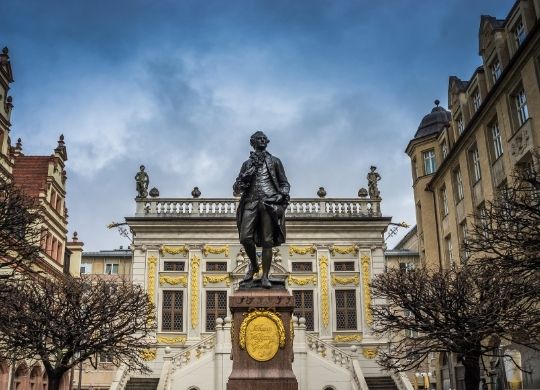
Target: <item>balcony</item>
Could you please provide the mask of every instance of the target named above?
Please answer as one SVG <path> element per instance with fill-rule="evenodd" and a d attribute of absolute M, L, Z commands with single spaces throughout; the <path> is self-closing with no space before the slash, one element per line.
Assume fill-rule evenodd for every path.
<path fill-rule="evenodd" d="M 147 198 L 143 199 L 136 199 L 136 212 L 135 217 L 164 218 L 235 218 L 239 198 L 210 198 L 206 199 L 188 198 Z M 357 198 L 296 198 L 291 200 L 287 210 L 287 219 L 302 218 L 366 218 L 381 217 L 380 205 L 381 199 Z"/>

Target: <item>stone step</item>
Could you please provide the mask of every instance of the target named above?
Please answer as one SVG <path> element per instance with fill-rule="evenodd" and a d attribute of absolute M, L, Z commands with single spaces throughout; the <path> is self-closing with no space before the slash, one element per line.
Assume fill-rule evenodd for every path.
<path fill-rule="evenodd" d="M 156 390 L 159 382 L 159 378 L 141 378 L 133 377 L 129 379 L 126 385 L 125 390 Z"/>
<path fill-rule="evenodd" d="M 370 390 L 398 390 L 398 389 L 394 381 L 391 377 L 366 377 L 365 379 Z"/>

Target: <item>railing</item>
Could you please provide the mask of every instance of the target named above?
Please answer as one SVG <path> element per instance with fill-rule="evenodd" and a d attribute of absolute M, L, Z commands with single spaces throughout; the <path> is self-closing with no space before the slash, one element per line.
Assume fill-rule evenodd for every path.
<path fill-rule="evenodd" d="M 337 365 L 349 370 L 357 389 L 362 390 L 368 390 L 368 387 L 362 372 L 359 362 L 355 355 L 348 353 L 333 345 L 323 341 L 314 335 L 307 335 L 307 344 L 309 349 L 325 359 Z M 351 350 L 356 353 L 356 346 L 352 346 Z"/>
<path fill-rule="evenodd" d="M 110 390 L 124 390 L 130 376 L 127 368 L 125 365 L 121 365 L 118 369 L 113 380 L 109 389 Z"/>
<path fill-rule="evenodd" d="M 414 390 L 414 387 L 407 376 L 402 372 L 398 372 L 400 373 L 392 373 L 391 376 L 399 390 Z"/>
<path fill-rule="evenodd" d="M 136 216 L 194 217 L 235 217 L 239 198 L 189 199 L 157 198 L 136 199 L 137 205 Z M 380 207 L 381 199 L 358 198 L 344 199 L 308 198 L 296 198 L 291 200 L 287 210 L 287 217 L 329 217 L 333 218 L 340 217 L 352 217 L 381 216 Z"/>
<path fill-rule="evenodd" d="M 187 365 L 191 362 L 199 359 L 204 355 L 209 352 L 215 347 L 216 339 L 216 335 L 215 333 L 203 339 L 199 342 L 187 348 L 181 352 L 167 359 L 169 363 L 163 369 L 164 374 L 160 380 L 159 389 L 169 390 L 171 378 L 175 371 Z"/>

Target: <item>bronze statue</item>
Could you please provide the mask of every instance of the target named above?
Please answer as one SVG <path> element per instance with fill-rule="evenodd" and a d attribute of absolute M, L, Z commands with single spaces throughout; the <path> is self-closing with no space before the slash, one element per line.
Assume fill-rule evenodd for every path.
<path fill-rule="evenodd" d="M 146 166 L 142 165 L 140 167 L 140 171 L 135 175 L 137 198 L 146 198 L 148 195 L 149 176 L 148 175 L 145 171 L 145 167 Z"/>
<path fill-rule="evenodd" d="M 272 248 L 285 242 L 285 212 L 288 205 L 290 187 L 281 161 L 266 151 L 269 140 L 263 132 L 257 131 L 250 137 L 250 143 L 254 150 L 250 155 L 249 159 L 243 163 L 239 174 L 233 186 L 233 190 L 236 196 L 242 194 L 237 211 L 237 223 L 240 241 L 244 248 L 250 262 L 242 284 L 246 284 L 252 281 L 254 276 L 259 270 L 257 259 L 256 246 L 262 247 L 262 276 L 260 280 L 261 287 L 271 288 L 272 284 L 269 278 L 269 274 L 272 257 Z"/>
<path fill-rule="evenodd" d="M 378 189 L 378 181 L 381 180 L 381 176 L 376 171 L 376 167 L 371 165 L 370 170 L 370 171 L 367 176 L 368 184 L 368 189 L 369 197 L 372 199 L 380 199 L 380 192 Z"/>

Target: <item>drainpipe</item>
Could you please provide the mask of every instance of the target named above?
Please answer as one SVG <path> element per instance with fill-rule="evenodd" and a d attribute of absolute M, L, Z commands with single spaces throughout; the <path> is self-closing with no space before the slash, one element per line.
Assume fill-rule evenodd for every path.
<path fill-rule="evenodd" d="M 437 243 L 437 247 L 439 258 L 439 269 L 441 270 L 443 269 L 442 260 L 443 257 L 441 253 L 440 236 L 438 220 L 437 216 L 438 210 L 437 211 L 436 195 L 434 190 L 428 185 L 427 184 L 426 189 L 426 190 L 432 193 L 433 202 L 434 206 L 435 217 L 436 231 Z"/>

